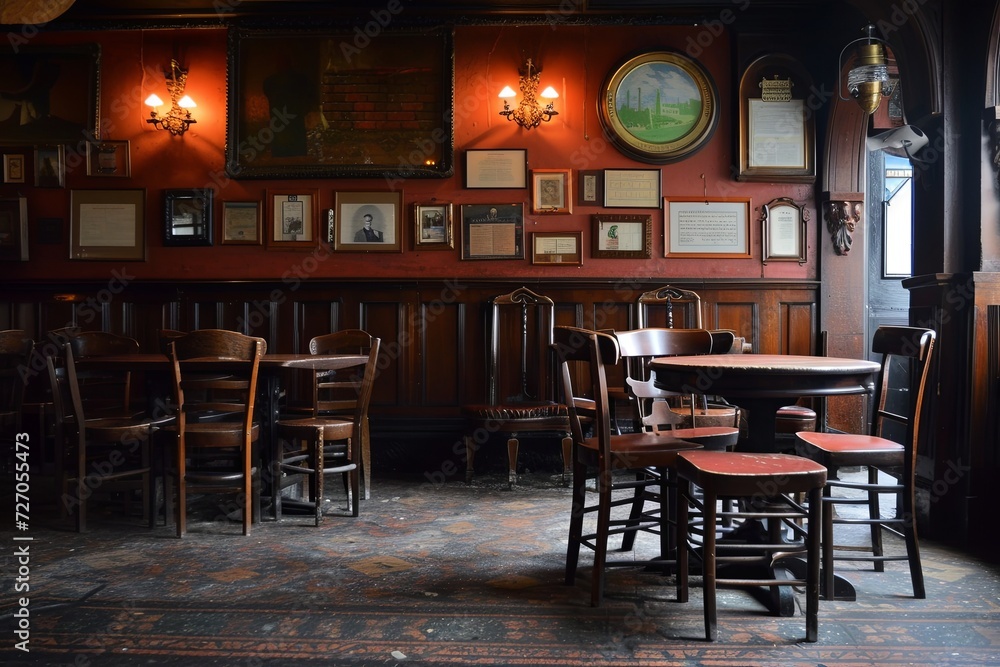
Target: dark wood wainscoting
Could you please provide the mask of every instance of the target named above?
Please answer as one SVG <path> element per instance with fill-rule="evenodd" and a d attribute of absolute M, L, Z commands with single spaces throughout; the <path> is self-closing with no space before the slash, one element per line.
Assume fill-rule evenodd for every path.
<path fill-rule="evenodd" d="M 363 328 L 382 338 L 383 364 L 372 402 L 374 449 L 388 440 L 405 449 L 407 441 L 430 435 L 451 443 L 462 436 L 461 405 L 485 400 L 485 306 L 491 297 L 525 286 L 555 300 L 557 323 L 592 328 L 632 328 L 636 320 L 635 301 L 642 292 L 667 284 L 661 281 L 469 281 L 431 280 L 421 281 L 337 280 L 201 282 L 115 281 L 99 282 L 12 284 L 0 305 L 0 328 L 23 328 L 44 346 L 53 344 L 49 332 L 65 327 L 116 332 L 136 338 L 144 349 L 157 350 L 159 329 L 224 328 L 265 337 L 270 352 L 304 352 L 313 336 L 344 328 Z M 703 300 L 703 319 L 707 328 L 731 329 L 751 342 L 755 352 L 817 354 L 818 290 L 817 281 L 672 281 L 670 282 L 698 292 Z"/>

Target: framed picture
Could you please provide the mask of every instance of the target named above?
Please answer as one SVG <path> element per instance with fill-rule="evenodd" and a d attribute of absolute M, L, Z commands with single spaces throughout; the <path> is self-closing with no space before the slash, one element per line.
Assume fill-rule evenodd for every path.
<path fill-rule="evenodd" d="M 619 215 L 602 213 L 591 216 L 593 233 L 592 246 L 592 256 L 596 258 L 629 259 L 647 259 L 652 257 L 652 217 L 648 215 Z"/>
<path fill-rule="evenodd" d="M 723 258 L 751 258 L 749 226 L 750 198 L 664 198 L 665 222 L 665 257 Z"/>
<path fill-rule="evenodd" d="M 53 188 L 60 188 L 65 187 L 65 158 L 64 145 L 51 145 L 49 146 L 40 146 L 35 149 L 35 169 L 34 178 L 36 187 Z"/>
<path fill-rule="evenodd" d="M 267 194 L 268 210 L 268 224 L 267 247 L 272 248 L 299 249 L 310 249 L 318 245 L 317 233 L 318 189 L 300 188 L 290 191 L 269 190 Z"/>
<path fill-rule="evenodd" d="M 659 169 L 609 169 L 604 171 L 604 207 L 660 208 L 661 203 L 661 173 Z"/>
<path fill-rule="evenodd" d="M 545 169 L 536 169 L 531 171 L 532 185 L 532 197 L 531 212 L 535 214 L 567 214 L 572 213 L 572 193 L 571 170 Z"/>
<path fill-rule="evenodd" d="M 228 201 L 222 203 L 222 223 L 220 237 L 220 244 L 225 245 L 261 245 L 261 222 L 259 201 Z"/>
<path fill-rule="evenodd" d="M 130 155 L 129 140 L 121 141 L 104 141 L 96 143 L 87 143 L 87 176 L 130 177 Z"/>
<path fill-rule="evenodd" d="M 536 265 L 582 266 L 582 232 L 578 231 L 572 232 L 537 232 L 532 234 L 532 243 L 531 264 Z"/>
<path fill-rule="evenodd" d="M 580 206 L 598 206 L 603 205 L 604 181 L 604 170 L 579 170 L 578 175 L 577 201 Z"/>
<path fill-rule="evenodd" d="M 621 152 L 642 162 L 664 164 L 684 159 L 703 147 L 711 137 L 718 123 L 718 94 L 714 83 L 707 71 L 696 61 L 679 53 L 667 51 L 655 51 L 633 57 L 620 64 L 609 73 L 600 90 L 599 115 L 606 134 Z"/>
<path fill-rule="evenodd" d="M 328 238 L 332 238 L 332 247 L 335 252 L 402 252 L 402 202 L 403 196 L 401 190 L 391 192 L 336 192 L 332 220 L 333 226 L 328 231 Z"/>
<path fill-rule="evenodd" d="M 25 183 L 25 156 L 22 154 L 5 154 L 3 157 L 3 183 Z"/>
<path fill-rule="evenodd" d="M 5 197 L 0 200 L 0 260 L 25 261 L 29 259 L 28 250 L 27 207 L 27 197 Z"/>
<path fill-rule="evenodd" d="M 357 48 L 358 34 L 350 27 L 318 29 L 290 29 L 235 27 L 228 32 L 228 116 L 226 146 L 226 168 L 232 178 L 276 179 L 350 177 L 393 178 L 444 178 L 453 175 L 453 37 L 449 28 L 398 29 L 393 25 L 380 27 L 377 39 L 362 35 L 366 43 Z M 362 86 L 365 90 L 363 99 L 355 95 Z"/>
<path fill-rule="evenodd" d="M 737 179 L 743 181 L 796 182 L 815 182 L 815 114 L 806 107 L 807 98 L 815 89 L 808 71 L 792 56 L 784 54 L 771 54 L 757 58 L 748 65 L 741 78 L 739 89 L 739 162 Z"/>
<path fill-rule="evenodd" d="M 214 191 L 210 188 L 204 189 L 181 189 L 164 191 L 163 199 L 164 233 L 163 241 L 165 246 L 209 246 L 213 244 L 212 228 L 214 204 Z"/>
<path fill-rule="evenodd" d="M 145 189 L 123 189 L 119 190 L 72 190 L 70 197 L 70 259 L 91 260 L 141 261 L 145 259 Z"/>
<path fill-rule="evenodd" d="M 808 219 L 808 212 L 789 198 L 777 198 L 762 207 L 762 260 L 765 265 L 769 261 L 793 261 L 803 265 L 806 260 L 806 226 Z"/>
<path fill-rule="evenodd" d="M 524 259 L 523 232 L 523 204 L 463 204 L 461 208 L 462 228 L 462 243 L 461 260 L 487 259 Z"/>
<path fill-rule="evenodd" d="M 465 152 L 465 187 L 475 189 L 479 188 L 490 189 L 522 189 L 527 187 L 527 149 L 470 149 Z"/>
<path fill-rule="evenodd" d="M 453 227 L 453 207 L 451 203 L 432 202 L 425 204 L 414 204 L 415 248 L 422 250 L 446 250 L 454 248 Z"/>
<path fill-rule="evenodd" d="M 4 72 L 5 101 L 15 109 L 20 108 L 18 122 L 4 123 L 0 128 L 0 144 L 77 144 L 83 137 L 98 136 L 99 63 L 100 49 L 96 43 L 72 46 L 44 46 L 20 45 L 13 49 L 5 49 L 0 56 L 0 72 Z"/>

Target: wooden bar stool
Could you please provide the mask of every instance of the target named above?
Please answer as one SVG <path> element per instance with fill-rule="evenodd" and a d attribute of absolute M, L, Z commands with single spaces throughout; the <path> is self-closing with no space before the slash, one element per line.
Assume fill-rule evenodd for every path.
<path fill-rule="evenodd" d="M 724 513 L 748 520 L 766 520 L 768 524 L 768 543 L 727 544 L 723 555 L 718 554 L 715 530 L 703 530 L 701 545 L 706 636 L 710 642 L 718 638 L 716 592 L 718 586 L 751 587 L 806 586 L 806 642 L 817 642 L 820 566 L 821 497 L 827 474 L 826 467 L 805 458 L 787 454 L 745 453 L 701 450 L 681 453 L 677 456 L 676 471 L 681 489 L 681 498 L 677 510 L 678 552 L 677 596 L 680 603 L 688 600 L 689 551 L 697 552 L 698 544 L 692 543 L 689 504 L 703 515 L 699 525 L 716 527 L 718 501 L 728 498 L 745 500 L 745 511 L 738 508 Z M 767 567 L 769 576 L 757 578 L 718 578 L 719 565 L 759 561 Z M 776 559 L 795 555 L 806 552 L 806 579 L 779 577 L 773 571 Z M 803 534 L 804 543 L 782 541 L 781 535 L 784 524 Z M 794 494 L 807 494 L 807 507 L 794 502 Z M 702 498 L 698 499 L 692 491 L 692 484 L 702 489 Z M 793 522 L 803 518 L 807 519 L 804 529 Z M 762 510 L 754 509 L 760 504 L 767 505 Z"/>

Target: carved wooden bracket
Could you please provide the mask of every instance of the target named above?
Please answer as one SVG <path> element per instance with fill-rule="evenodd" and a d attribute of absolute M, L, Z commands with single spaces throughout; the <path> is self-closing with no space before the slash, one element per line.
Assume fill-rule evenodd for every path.
<path fill-rule="evenodd" d="M 836 254 L 841 255 L 847 255 L 851 248 L 853 241 L 852 235 L 860 224 L 863 212 L 863 196 L 858 193 L 830 193 L 829 200 L 823 204 L 823 212 Z"/>

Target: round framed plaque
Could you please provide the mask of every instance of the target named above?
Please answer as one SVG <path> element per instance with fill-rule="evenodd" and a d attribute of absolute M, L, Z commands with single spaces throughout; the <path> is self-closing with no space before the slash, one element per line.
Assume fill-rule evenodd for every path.
<path fill-rule="evenodd" d="M 599 104 L 601 121 L 608 136 L 620 151 L 638 160 L 649 163 L 662 164 L 678 161 L 694 153 L 709 141 L 718 123 L 718 96 L 713 80 L 699 63 L 681 54 L 667 51 L 656 51 L 632 57 L 612 71 L 602 86 Z"/>

